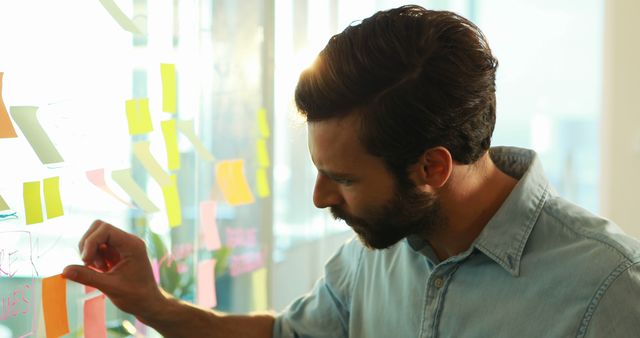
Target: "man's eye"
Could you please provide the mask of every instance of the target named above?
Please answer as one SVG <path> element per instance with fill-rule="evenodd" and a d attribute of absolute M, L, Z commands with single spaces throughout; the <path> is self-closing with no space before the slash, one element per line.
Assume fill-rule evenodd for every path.
<path fill-rule="evenodd" d="M 335 181 L 340 184 L 343 185 L 352 185 L 354 182 L 354 180 L 345 178 L 336 178 Z"/>

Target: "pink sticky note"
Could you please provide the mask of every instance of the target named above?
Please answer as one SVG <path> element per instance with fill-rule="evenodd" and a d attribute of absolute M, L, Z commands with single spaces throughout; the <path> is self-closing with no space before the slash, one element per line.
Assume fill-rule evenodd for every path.
<path fill-rule="evenodd" d="M 215 286 L 215 269 L 216 259 L 210 259 L 199 262 L 197 270 L 198 277 L 197 284 L 197 305 L 207 308 L 212 308 L 216 306 L 217 302 Z"/>
<path fill-rule="evenodd" d="M 107 185 L 104 174 L 104 167 L 99 169 L 92 170 L 85 173 L 90 182 L 99 188 L 113 197 L 126 205 L 131 208 L 133 208 L 133 205 L 116 195 Z"/>
<path fill-rule="evenodd" d="M 159 284 L 160 282 L 160 267 L 159 263 L 157 259 L 153 259 L 151 262 L 153 275 L 154 275 L 155 282 Z"/>
<path fill-rule="evenodd" d="M 105 295 L 101 295 L 96 297 L 86 300 L 84 306 L 84 336 L 87 338 L 107 338 L 105 310 Z"/>
<path fill-rule="evenodd" d="M 97 290 L 96 288 L 86 285 L 84 286 L 85 292 L 85 294 L 88 294 L 93 292 Z"/>
<path fill-rule="evenodd" d="M 209 250 L 216 250 L 220 248 L 221 244 L 218 230 L 216 220 L 216 205 L 215 201 L 204 201 L 200 203 L 200 222 L 201 232 L 203 236 L 203 240 L 205 247 Z"/>

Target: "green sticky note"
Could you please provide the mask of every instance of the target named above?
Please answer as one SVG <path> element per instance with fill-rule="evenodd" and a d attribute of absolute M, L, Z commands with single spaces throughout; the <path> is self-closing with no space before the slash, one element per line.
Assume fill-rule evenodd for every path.
<path fill-rule="evenodd" d="M 170 113 L 177 113 L 176 96 L 176 73 L 174 64 L 161 64 L 162 93 L 163 95 L 163 111 Z"/>
<path fill-rule="evenodd" d="M 47 216 L 48 219 L 63 216 L 64 214 L 62 203 L 60 195 L 59 184 L 59 177 L 52 177 L 44 180 L 43 185 L 44 196 Z"/>
<path fill-rule="evenodd" d="M 260 136 L 263 138 L 269 138 L 270 134 L 270 130 L 268 122 L 267 113 L 266 109 L 264 108 L 260 108 L 257 113 L 257 119 Z"/>
<path fill-rule="evenodd" d="M 125 102 L 125 107 L 129 130 L 129 135 L 138 135 L 147 133 L 153 131 L 152 121 L 149 109 L 149 105 L 148 98 L 144 98 L 142 99 L 130 99 Z"/>
<path fill-rule="evenodd" d="M 10 208 L 6 202 L 4 200 L 0 194 L 0 211 L 2 211 L 9 210 Z"/>
<path fill-rule="evenodd" d="M 182 222 L 181 208 L 180 203 L 176 176 L 174 173 L 171 177 L 172 184 L 164 186 L 162 188 L 168 220 L 169 226 L 172 228 L 179 226 Z"/>
<path fill-rule="evenodd" d="M 42 204 L 41 200 L 40 189 L 40 181 L 34 181 L 32 182 L 24 182 L 23 187 L 23 194 L 24 206 L 26 217 L 26 224 L 34 224 L 43 222 Z"/>
<path fill-rule="evenodd" d="M 256 172 L 257 195 L 262 198 L 264 198 L 270 196 L 270 191 L 268 178 L 266 169 L 262 168 L 258 168 Z"/>
<path fill-rule="evenodd" d="M 257 153 L 258 163 L 261 168 L 265 168 L 270 166 L 270 163 L 266 140 L 262 139 L 258 139 L 256 143 L 256 147 Z"/>
<path fill-rule="evenodd" d="M 169 170 L 180 170 L 180 158 L 178 145 L 177 138 L 177 133 L 176 120 L 171 119 L 171 120 L 162 121 L 161 126 L 165 142 L 165 145 Z"/>

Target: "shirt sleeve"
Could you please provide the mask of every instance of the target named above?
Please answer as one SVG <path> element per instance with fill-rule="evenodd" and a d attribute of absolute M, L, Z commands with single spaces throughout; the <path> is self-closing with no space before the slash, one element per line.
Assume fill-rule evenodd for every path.
<path fill-rule="evenodd" d="M 326 263 L 324 276 L 317 281 L 311 292 L 299 298 L 290 304 L 283 312 L 276 316 L 273 332 L 273 338 L 333 338 L 348 337 L 349 315 L 352 290 L 364 248 L 357 240 L 353 239 L 340 247 L 334 256 Z"/>
<path fill-rule="evenodd" d="M 631 266 L 612 278 L 610 285 L 602 293 L 594 295 L 594 300 L 600 298 L 597 302 L 597 306 L 592 306 L 594 309 L 591 315 L 588 310 L 583 322 L 584 333 L 579 332 L 577 337 L 637 337 L 640 332 L 640 262 L 635 262 Z"/>

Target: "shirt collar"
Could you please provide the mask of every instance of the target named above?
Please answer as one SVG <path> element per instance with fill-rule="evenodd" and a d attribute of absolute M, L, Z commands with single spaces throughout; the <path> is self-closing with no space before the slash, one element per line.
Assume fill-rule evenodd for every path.
<path fill-rule="evenodd" d="M 549 185 L 545 177 L 541 163 L 534 151 L 515 147 L 495 147 L 490 149 L 490 155 L 495 164 L 505 173 L 519 180 L 517 184 L 499 209 L 487 224 L 472 245 L 497 263 L 514 276 L 519 276 L 520 264 L 524 248 L 535 223 L 549 194 Z M 416 236 L 409 236 L 406 241 L 413 250 L 420 252 L 436 262 L 435 255 L 426 241 Z M 471 250 L 467 250 L 463 255 L 469 255 Z"/>

